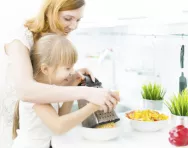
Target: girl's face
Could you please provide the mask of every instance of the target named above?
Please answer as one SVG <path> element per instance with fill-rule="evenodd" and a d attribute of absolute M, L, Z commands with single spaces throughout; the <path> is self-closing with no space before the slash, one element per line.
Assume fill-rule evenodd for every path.
<path fill-rule="evenodd" d="M 83 7 L 74 10 L 64 11 L 60 11 L 59 14 L 60 20 L 64 26 L 64 30 L 65 30 L 64 34 L 67 35 L 72 31 L 76 29 L 78 25 L 79 22 L 83 16 L 84 8 L 84 6 L 81 6 Z"/>
<path fill-rule="evenodd" d="M 72 66 L 62 66 L 58 67 L 56 71 L 54 73 L 53 69 L 50 69 L 49 67 L 49 72 L 48 79 L 49 77 L 50 84 L 54 84 L 56 85 L 63 86 L 67 84 L 67 82 L 69 82 L 71 78 L 73 73 L 74 73 L 74 71 L 73 66 L 75 65 L 70 65 Z"/>

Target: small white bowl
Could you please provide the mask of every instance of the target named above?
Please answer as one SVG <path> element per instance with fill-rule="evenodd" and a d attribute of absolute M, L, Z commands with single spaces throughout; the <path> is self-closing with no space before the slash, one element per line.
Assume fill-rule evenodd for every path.
<path fill-rule="evenodd" d="M 121 126 L 120 121 L 116 123 L 116 127 L 112 128 L 88 128 L 80 126 L 79 131 L 80 129 L 80 133 L 82 136 L 83 137 L 88 140 L 97 141 L 106 141 L 114 139 L 120 136 L 121 132 Z"/>
<path fill-rule="evenodd" d="M 142 121 L 130 119 L 129 118 L 125 116 L 125 118 L 127 118 L 130 122 L 131 127 L 135 130 L 137 131 L 144 132 L 154 132 L 164 129 L 166 127 L 167 127 L 169 120 L 170 119 L 165 120 L 155 121 Z M 168 115 L 165 113 L 164 113 L 164 114 Z M 163 112 L 158 112 L 161 113 Z"/>

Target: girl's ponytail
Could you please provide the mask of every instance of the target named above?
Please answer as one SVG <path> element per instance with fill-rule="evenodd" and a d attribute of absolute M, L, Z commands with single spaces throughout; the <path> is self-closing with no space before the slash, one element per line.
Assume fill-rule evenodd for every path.
<path fill-rule="evenodd" d="M 17 101 L 15 107 L 13 119 L 13 123 L 12 134 L 12 139 L 14 140 L 17 136 L 17 129 L 19 129 L 19 101 Z"/>

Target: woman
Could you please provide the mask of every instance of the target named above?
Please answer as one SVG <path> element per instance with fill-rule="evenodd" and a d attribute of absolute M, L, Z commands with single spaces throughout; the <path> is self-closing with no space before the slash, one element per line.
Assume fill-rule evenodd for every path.
<path fill-rule="evenodd" d="M 85 4 L 84 0 L 45 0 L 37 16 L 34 18 L 27 21 L 16 36 L 10 39 L 5 45 L 5 51 L 10 58 L 13 72 L 14 76 L 14 81 L 15 87 L 17 94 L 23 101 L 35 103 L 49 103 L 69 101 L 83 99 L 87 100 L 95 104 L 100 105 L 105 112 L 109 109 L 109 110 L 113 109 L 119 100 L 119 96 L 115 92 L 111 92 L 102 88 L 77 87 L 77 86 L 72 87 L 64 86 L 59 86 L 44 84 L 37 82 L 33 79 L 33 71 L 30 58 L 30 52 L 34 43 L 35 42 L 46 33 L 54 33 L 63 35 L 67 36 L 70 32 L 76 29 L 79 22 L 83 15 Z M 94 78 L 89 70 L 84 68 L 77 71 L 81 74 L 82 78 L 84 74 L 89 74 L 94 82 Z"/>

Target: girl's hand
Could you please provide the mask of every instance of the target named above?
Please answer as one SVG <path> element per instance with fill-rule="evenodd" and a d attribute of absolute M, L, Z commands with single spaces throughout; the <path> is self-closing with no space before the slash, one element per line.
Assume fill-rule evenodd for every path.
<path fill-rule="evenodd" d="M 85 78 L 84 74 L 85 75 L 89 75 L 91 78 L 93 82 L 95 82 L 95 78 L 91 71 L 90 70 L 86 68 L 81 68 L 83 69 L 78 69 L 77 71 L 81 76 L 82 80 L 86 79 Z"/>

